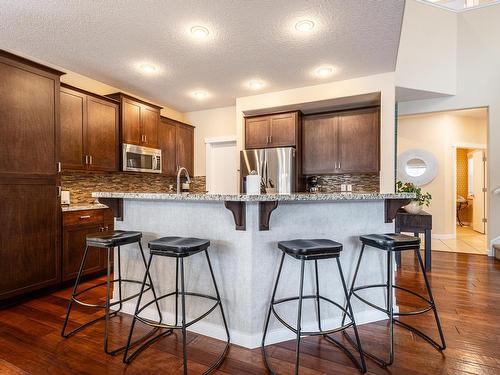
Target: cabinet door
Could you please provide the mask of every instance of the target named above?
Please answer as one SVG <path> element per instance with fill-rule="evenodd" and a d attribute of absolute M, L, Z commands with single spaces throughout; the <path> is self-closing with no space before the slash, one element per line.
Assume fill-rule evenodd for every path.
<path fill-rule="evenodd" d="M 0 300 L 9 298 L 49 286 L 57 284 L 60 280 L 60 243 L 59 239 L 61 226 L 60 221 L 60 204 L 52 178 L 19 180 L 14 183 L 12 178 L 8 180 L 0 178 L 0 226 L 1 230 L 0 241 Z"/>
<path fill-rule="evenodd" d="M 160 115 L 158 110 L 144 106 L 141 108 L 142 130 L 142 144 L 147 147 L 156 148 L 158 147 L 158 126 L 160 118 Z"/>
<path fill-rule="evenodd" d="M 303 147 L 302 170 L 304 175 L 329 174 L 336 173 L 337 150 L 336 133 L 336 128 L 337 118 L 329 115 L 323 116 L 309 116 L 304 118 L 303 125 Z"/>
<path fill-rule="evenodd" d="M 62 280 L 65 281 L 76 278 L 82 259 L 86 243 L 86 237 L 88 234 L 97 233 L 101 231 L 103 227 L 103 223 L 92 225 L 78 225 L 66 227 L 63 230 L 63 248 L 62 271 Z M 107 249 L 95 248 L 89 248 L 88 254 L 84 269 L 84 274 L 93 273 L 102 270 L 102 259 L 107 256 L 105 253 Z"/>
<path fill-rule="evenodd" d="M 270 131 L 270 120 L 268 116 L 263 117 L 249 118 L 245 119 L 245 148 L 250 149 L 263 148 L 270 147 L 269 141 Z"/>
<path fill-rule="evenodd" d="M 124 98 L 122 101 L 122 139 L 123 143 L 133 144 L 140 145 L 142 140 L 141 123 L 141 105 L 138 103 Z"/>
<path fill-rule="evenodd" d="M 193 128 L 184 125 L 178 124 L 177 127 L 177 136 L 176 134 L 177 142 L 177 163 L 178 167 L 184 167 L 187 169 L 190 176 L 194 176 L 194 132 Z"/>
<path fill-rule="evenodd" d="M 84 130 L 84 125 L 86 122 L 86 95 L 82 93 L 65 88 L 61 88 L 60 95 L 60 121 L 61 125 L 60 152 L 60 158 L 63 169 L 69 169 L 78 170 L 85 169 L 84 154 L 84 141 L 85 137 Z"/>
<path fill-rule="evenodd" d="M 162 174 L 170 176 L 175 176 L 177 171 L 176 142 L 176 129 L 177 127 L 175 123 L 168 122 L 167 120 L 161 120 L 158 131 L 158 146 L 162 151 Z"/>
<path fill-rule="evenodd" d="M 89 96 L 88 95 L 87 100 L 86 153 L 90 156 L 89 170 L 116 171 L 118 170 L 119 157 L 118 150 L 119 145 L 118 132 L 118 106 L 110 102 Z"/>
<path fill-rule="evenodd" d="M 378 109 L 368 109 L 366 110 L 360 110 L 344 113 L 339 116 L 338 129 L 339 155 L 339 173 L 379 173 L 379 146 L 380 142 L 379 127 L 379 114 Z"/>
<path fill-rule="evenodd" d="M 55 175 L 59 154 L 55 136 L 59 129 L 59 79 L 44 76 L 42 71 L 23 65 L 0 56 L 0 148 L 1 152 L 0 163 L 0 173 L 32 174 L 41 175 Z"/>
<path fill-rule="evenodd" d="M 296 146 L 297 140 L 297 133 L 298 127 L 297 123 L 298 119 L 298 113 L 288 113 L 286 114 L 274 115 L 270 117 L 270 146 L 275 147 Z"/>

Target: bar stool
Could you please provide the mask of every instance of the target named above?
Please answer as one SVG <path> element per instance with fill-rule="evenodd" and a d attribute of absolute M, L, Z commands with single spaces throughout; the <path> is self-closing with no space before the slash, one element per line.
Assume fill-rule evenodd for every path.
<path fill-rule="evenodd" d="M 262 341 L 262 350 L 265 366 L 271 374 L 275 374 L 268 362 L 265 347 L 265 341 L 271 315 L 273 313 L 277 320 L 287 328 L 296 334 L 296 349 L 295 374 L 299 373 L 300 342 L 302 336 L 322 336 L 329 342 L 340 348 L 360 370 L 362 373 L 366 372 L 366 368 L 363 351 L 359 339 L 357 328 L 351 306 L 348 297 L 348 292 L 341 266 L 339 258 L 341 252 L 343 248 L 342 244 L 326 239 L 312 239 L 308 240 L 300 239 L 278 242 L 278 248 L 283 252 L 266 319 Z M 328 298 L 320 295 L 319 286 L 318 261 L 324 259 L 336 259 L 337 266 L 347 304 L 346 308 Z M 291 297 L 279 299 L 275 299 L 285 257 L 286 254 L 296 259 L 301 261 L 301 268 L 299 282 L 299 293 L 298 297 Z M 344 318 L 341 327 L 327 330 L 322 330 L 321 324 L 320 305 L 321 300 L 334 305 L 350 318 L 351 322 L 345 324 Z M 304 299 L 315 299 L 317 308 L 318 331 L 305 332 L 301 330 L 302 310 L 302 303 Z M 288 324 L 276 311 L 274 307 L 276 305 L 294 300 L 298 300 L 297 326 L 295 328 Z M 357 345 L 353 346 L 359 351 L 360 361 L 358 362 L 350 350 L 330 335 L 336 332 L 343 331 L 352 326 L 355 334 Z M 303 288 L 305 268 L 305 261 L 314 260 L 315 271 L 316 293 L 312 295 L 303 295 Z"/>
<path fill-rule="evenodd" d="M 445 340 L 440 321 L 430 286 L 420 252 L 420 238 L 401 234 L 389 233 L 391 234 L 372 234 L 360 236 L 362 246 L 349 294 L 349 299 L 353 295 L 363 302 L 372 307 L 387 314 L 390 321 L 389 336 L 389 360 L 385 361 L 369 352 L 364 353 L 385 368 L 394 362 L 394 323 L 413 332 L 427 341 L 442 352 L 446 347 Z M 429 297 L 427 298 L 411 290 L 397 285 L 393 285 L 393 254 L 397 252 L 405 251 L 408 250 L 413 250 L 417 257 L 424 279 L 427 292 Z M 373 247 L 387 252 L 387 279 L 386 284 L 380 284 L 366 285 L 355 287 L 355 284 L 363 254 L 366 246 Z M 394 318 L 402 316 L 411 316 L 425 313 L 431 310 L 433 311 L 441 342 L 441 345 L 421 331 L 406 323 Z M 393 294 L 394 288 L 411 294 L 426 302 L 428 306 L 419 310 L 408 312 L 394 312 L 393 305 Z M 381 288 L 386 288 L 387 294 L 387 304 L 386 308 L 381 307 L 374 304 L 361 297 L 357 292 L 364 289 Z M 345 331 L 344 334 L 351 344 L 356 345 L 351 338 Z"/>
<path fill-rule="evenodd" d="M 109 332 L 109 323 L 111 318 L 117 316 L 121 310 L 123 302 L 130 300 L 139 296 L 139 293 L 124 298 L 122 294 L 122 283 L 128 283 L 143 284 L 139 280 L 123 279 L 121 275 L 121 252 L 120 247 L 126 245 L 136 243 L 139 245 L 141 255 L 145 268 L 146 266 L 146 260 L 141 242 L 142 233 L 134 231 L 124 231 L 116 230 L 87 235 L 86 240 L 86 245 L 68 307 L 66 316 L 61 333 L 61 337 L 68 338 L 83 329 L 101 320 L 105 319 L 104 340 L 104 349 L 107 354 L 114 355 L 124 350 L 125 346 L 110 350 L 108 346 Z M 80 291 L 78 289 L 89 250 L 91 247 L 107 249 L 107 277 L 105 281 Z M 102 308 L 106 310 L 104 316 L 96 318 L 79 326 L 68 333 L 65 332 L 67 327 L 73 303 L 76 303 L 82 306 L 94 308 Z M 101 286 L 106 284 L 106 300 L 105 304 L 94 304 L 83 302 L 78 298 L 83 294 Z M 118 263 L 118 278 L 111 279 L 111 254 L 115 247 L 117 247 Z M 119 300 L 111 303 L 111 284 L 118 283 L 119 296 Z M 156 294 L 149 274 L 146 268 L 146 275 L 149 282 L 146 290 L 141 290 L 141 293 L 151 290 L 154 297 Z M 154 334 L 154 330 L 145 335 L 140 339 L 136 341 L 133 345 L 142 340 Z M 159 305 L 157 304 L 157 311 L 161 321 L 162 318 Z M 111 312 L 111 307 L 118 305 L 118 309 Z"/>
<path fill-rule="evenodd" d="M 123 362 L 128 364 L 141 352 L 147 347 L 165 335 L 165 333 L 161 333 L 149 339 L 136 349 L 132 354 L 128 355 L 132 339 L 135 324 L 137 320 L 152 327 L 168 329 L 167 334 L 176 329 L 181 330 L 182 334 L 183 362 L 183 373 L 187 375 L 187 338 L 186 334 L 187 328 L 201 320 L 210 314 L 219 306 L 227 338 L 226 345 L 222 353 L 217 359 L 203 374 L 208 374 L 218 368 L 224 360 L 230 345 L 230 336 L 219 292 L 213 271 L 208 251 L 210 245 L 210 241 L 196 238 L 180 237 L 164 237 L 159 239 L 149 242 L 150 256 L 146 267 L 146 271 L 137 303 L 128 339 L 128 343 L 124 353 Z M 154 296 L 153 300 L 141 306 L 142 293 L 147 286 L 146 282 L 149 276 L 149 271 L 154 256 L 160 256 L 176 258 L 176 280 L 175 291 L 163 295 L 158 297 Z M 184 259 L 201 252 L 204 252 L 206 258 L 214 287 L 216 297 L 209 295 L 193 292 L 187 292 L 185 289 Z M 140 316 L 141 312 L 152 304 L 169 297 L 175 297 L 175 324 L 167 324 L 153 321 Z M 193 296 L 215 301 L 215 303 L 204 313 L 188 322 L 186 320 L 186 307 L 185 296 Z M 181 301 L 181 325 L 178 325 L 178 301 L 180 295 Z M 180 291 L 179 288 L 179 275 L 180 277 Z"/>

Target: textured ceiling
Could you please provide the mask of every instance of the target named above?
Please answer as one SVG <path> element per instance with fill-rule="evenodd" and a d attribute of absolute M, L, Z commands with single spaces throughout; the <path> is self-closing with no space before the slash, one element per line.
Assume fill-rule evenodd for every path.
<path fill-rule="evenodd" d="M 337 68 L 336 74 L 324 81 L 340 80 L 390 71 L 394 71 L 404 5 L 404 0 L 180 0 L 104 0 L 100 1 L 34 0 L 0 0 L 0 48 L 19 53 L 59 66 L 158 102 L 168 104 L 181 111 L 188 111 L 232 105 L 237 97 L 316 84 L 324 82 L 311 75 L 311 70 L 322 64 L 330 64 Z M 294 33 L 294 23 L 301 18 L 313 19 L 317 25 L 311 35 L 305 36 Z M 210 29 L 209 38 L 202 42 L 192 40 L 189 30 L 192 25 L 204 25 Z M 268 83 L 264 89 L 256 92 L 244 86 L 245 81 L 257 76 Z M 147 76 L 137 71 L 137 64 L 146 62 L 155 64 L 159 69 L 156 74 Z M 197 101 L 188 95 L 195 89 L 205 89 L 212 94 L 203 101 Z"/>

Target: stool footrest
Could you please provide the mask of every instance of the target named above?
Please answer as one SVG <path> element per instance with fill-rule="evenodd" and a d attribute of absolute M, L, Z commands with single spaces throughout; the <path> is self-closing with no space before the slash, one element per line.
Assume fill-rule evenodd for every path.
<path fill-rule="evenodd" d="M 328 330 L 310 331 L 301 331 L 301 336 L 315 336 L 326 335 L 345 330 L 353 325 L 353 319 L 349 313 L 344 307 L 328 298 L 321 296 L 311 295 L 307 295 L 302 297 L 302 299 L 315 299 L 319 297 L 319 299 L 327 302 L 332 304 L 340 309 L 351 321 L 350 323 L 343 325 L 339 327 Z M 298 297 L 289 297 L 280 299 L 271 302 L 271 310 L 278 321 L 291 331 L 297 335 L 297 329 L 288 324 L 278 313 L 275 309 L 274 306 L 282 303 L 297 300 L 300 298 Z"/>
<path fill-rule="evenodd" d="M 93 289 L 107 284 L 107 282 L 105 281 L 87 288 L 78 292 L 71 296 L 71 299 L 76 303 L 80 305 L 85 307 L 100 308 L 106 308 L 106 304 L 94 304 L 83 302 L 76 298 L 76 297 L 89 291 Z M 110 307 L 117 305 L 135 298 L 139 296 L 140 292 L 135 294 L 114 302 L 110 303 Z M 138 284 L 142 284 L 142 282 L 136 280 L 124 279 L 115 279 L 110 281 L 110 283 L 123 282 Z M 146 289 L 143 291 L 146 292 L 151 289 L 151 284 L 146 284 Z"/>
<path fill-rule="evenodd" d="M 403 287 L 395 285 L 392 285 L 393 289 L 397 289 L 411 294 L 421 299 L 426 302 L 428 306 L 419 310 L 412 311 L 408 312 L 393 312 L 393 316 L 404 316 L 417 315 L 425 313 L 433 309 L 434 305 L 430 300 L 419 294 L 413 291 Z M 377 288 L 387 288 L 387 284 L 374 284 L 372 285 L 367 285 L 356 287 L 352 289 L 352 295 L 356 296 L 358 299 L 371 307 L 385 313 L 389 316 L 389 311 L 385 308 L 379 306 L 367 300 L 355 292 L 366 289 Z"/>

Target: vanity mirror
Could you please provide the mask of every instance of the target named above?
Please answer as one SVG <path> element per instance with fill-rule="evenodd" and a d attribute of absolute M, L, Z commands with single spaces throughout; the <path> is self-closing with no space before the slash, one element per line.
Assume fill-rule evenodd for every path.
<path fill-rule="evenodd" d="M 437 161 L 434 155 L 424 150 L 412 149 L 401 153 L 398 157 L 398 179 L 404 182 L 409 182 L 414 184 L 417 186 L 422 186 L 431 182 L 437 176 Z"/>

